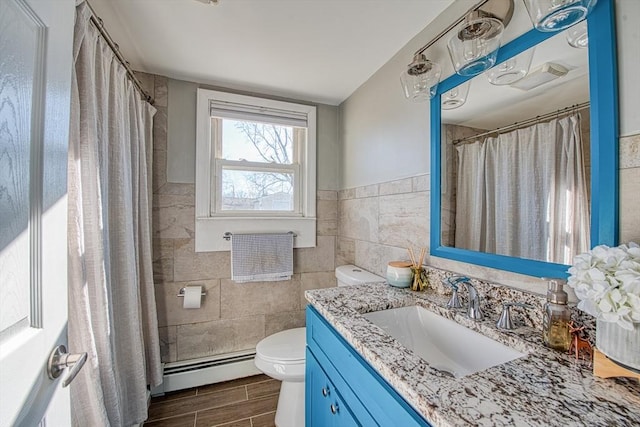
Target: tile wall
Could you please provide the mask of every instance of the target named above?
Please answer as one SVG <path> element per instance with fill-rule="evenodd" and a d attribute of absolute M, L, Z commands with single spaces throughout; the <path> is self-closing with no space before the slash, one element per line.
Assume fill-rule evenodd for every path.
<path fill-rule="evenodd" d="M 266 336 L 288 328 L 304 326 L 304 290 L 335 286 L 335 253 L 337 230 L 337 191 L 317 191 L 317 247 L 294 250 L 294 275 L 291 281 L 238 284 L 230 280 L 230 252 L 194 252 L 195 185 L 166 182 L 167 145 L 167 108 L 170 98 L 166 77 L 140 73 L 139 77 L 145 88 L 154 98 L 157 111 L 154 122 L 153 207 L 153 264 L 162 358 L 163 362 L 180 361 L 255 348 L 256 343 Z M 202 284 L 207 294 L 200 309 L 182 309 L 182 298 L 175 297 L 181 287 Z"/>

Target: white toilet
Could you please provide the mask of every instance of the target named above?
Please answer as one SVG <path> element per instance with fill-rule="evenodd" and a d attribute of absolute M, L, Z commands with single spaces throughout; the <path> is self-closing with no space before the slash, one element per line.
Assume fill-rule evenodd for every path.
<path fill-rule="evenodd" d="M 276 427 L 302 427 L 305 423 L 304 417 L 305 363 L 306 327 L 282 331 L 265 338 L 258 343 L 256 349 L 255 364 L 257 368 L 270 377 L 282 381 L 275 419 Z M 335 272 L 338 286 L 345 286 L 366 283 L 380 283 L 386 281 L 380 277 L 353 265 L 345 265 L 336 268 Z"/>

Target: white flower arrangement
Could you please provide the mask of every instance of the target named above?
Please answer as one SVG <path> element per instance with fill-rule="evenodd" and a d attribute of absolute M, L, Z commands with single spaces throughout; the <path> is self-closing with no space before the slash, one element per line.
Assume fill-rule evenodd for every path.
<path fill-rule="evenodd" d="M 575 256 L 573 265 L 569 270 L 568 285 L 574 289 L 577 296 L 580 300 L 578 308 L 592 315 L 602 321 L 614 323 L 627 330 L 634 330 L 633 323 L 640 322 L 640 246 L 632 242 L 627 245 L 622 245 L 612 248 L 603 245 L 595 247 L 591 251 Z"/>

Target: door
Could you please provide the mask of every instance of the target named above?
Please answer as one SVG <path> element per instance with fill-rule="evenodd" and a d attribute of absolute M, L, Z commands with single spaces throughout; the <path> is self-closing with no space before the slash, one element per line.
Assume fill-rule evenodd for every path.
<path fill-rule="evenodd" d="M 47 374 L 47 362 L 54 347 L 66 343 L 67 307 L 67 214 L 66 181 L 74 11 L 74 0 L 0 0 L 0 426 L 21 425 L 35 426 L 39 425 L 62 426 L 70 425 L 69 392 L 61 385 L 69 370 L 53 381 Z"/>

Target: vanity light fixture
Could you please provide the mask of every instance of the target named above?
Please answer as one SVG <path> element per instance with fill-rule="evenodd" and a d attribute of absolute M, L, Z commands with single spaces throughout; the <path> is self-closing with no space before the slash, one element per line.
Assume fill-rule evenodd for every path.
<path fill-rule="evenodd" d="M 518 55 L 507 60 L 490 69 L 485 72 L 489 82 L 494 85 L 510 85 L 523 78 L 528 75 L 535 49 L 533 47 L 526 50 Z"/>
<path fill-rule="evenodd" d="M 441 74 L 441 70 L 440 65 L 427 59 L 425 55 L 421 53 L 417 53 L 414 57 L 412 62 L 408 66 L 401 76 L 401 81 L 406 98 L 417 102 L 429 100 L 435 95 Z"/>
<path fill-rule="evenodd" d="M 576 48 L 588 48 L 588 37 L 587 22 L 583 21 L 580 23 L 575 25 L 567 30 L 567 41 L 570 46 Z"/>
<path fill-rule="evenodd" d="M 523 0 L 529 15 L 534 26 L 537 30 L 545 32 L 552 32 L 564 30 L 585 19 L 596 4 L 598 0 Z"/>
<path fill-rule="evenodd" d="M 466 76 L 476 75 L 495 65 L 497 53 L 504 28 L 509 22 L 513 14 L 514 6 L 513 0 L 482 0 L 442 31 L 428 43 L 415 52 L 413 60 L 402 73 L 400 78 L 405 97 L 415 101 L 425 101 L 431 99 L 436 93 L 441 73 L 441 68 L 439 64 L 432 60 L 427 59 L 426 50 L 456 27 L 455 34 L 449 42 L 448 46 L 451 58 L 457 73 Z"/>
<path fill-rule="evenodd" d="M 441 93 L 441 108 L 444 110 L 448 110 L 458 108 L 462 106 L 466 101 L 470 86 L 472 80 L 467 80 L 462 84 L 453 88 L 445 93 Z"/>
<path fill-rule="evenodd" d="M 479 74 L 495 65 L 496 60 L 501 38 L 504 31 L 504 26 L 501 21 L 495 18 L 487 17 L 473 18 L 476 12 L 469 17 L 456 30 L 455 34 L 449 40 L 447 46 L 453 64 L 457 74 L 464 76 L 473 76 Z"/>

